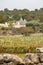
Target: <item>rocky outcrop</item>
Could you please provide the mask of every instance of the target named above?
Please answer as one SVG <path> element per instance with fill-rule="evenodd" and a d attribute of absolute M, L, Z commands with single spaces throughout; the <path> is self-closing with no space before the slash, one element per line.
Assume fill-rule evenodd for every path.
<path fill-rule="evenodd" d="M 27 53 L 29 54 L 25 54 L 25 57 L 23 59 L 15 55 L 11 54 L 6 54 L 0 55 L 0 65 L 43 65 L 43 53 Z"/>
<path fill-rule="evenodd" d="M 0 65 L 25 65 L 25 62 L 23 61 L 24 60 L 15 55 L 9 54 L 3 54 L 5 55 L 0 55 Z"/>
<path fill-rule="evenodd" d="M 25 55 L 25 57 L 24 60 L 27 60 L 27 61 L 24 62 L 27 63 L 27 65 L 29 65 L 27 61 L 29 60 L 29 61 L 32 61 L 30 62 L 31 63 L 30 65 L 43 65 L 43 53 L 29 53 Z M 29 59 L 27 60 L 27 59 Z"/>

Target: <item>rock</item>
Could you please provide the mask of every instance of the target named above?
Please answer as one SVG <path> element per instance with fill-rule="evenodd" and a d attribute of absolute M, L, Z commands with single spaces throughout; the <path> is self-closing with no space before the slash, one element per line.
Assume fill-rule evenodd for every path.
<path fill-rule="evenodd" d="M 5 63 L 1 64 L 0 65 L 8 65 Z"/>
<path fill-rule="evenodd" d="M 0 64 L 3 64 L 4 60 L 3 62 L 3 57 L 4 56 L 0 55 Z"/>
<path fill-rule="evenodd" d="M 15 64 L 20 65 L 24 65 L 26 63 L 22 60 L 24 59 L 19 58 L 19 57 L 14 55 L 12 60 Z"/>
<path fill-rule="evenodd" d="M 28 54 L 27 55 L 26 53 L 25 58 L 29 59 L 33 62 L 37 64 L 38 62 L 39 64 L 39 59 L 37 54 L 31 53 Z"/>
<path fill-rule="evenodd" d="M 8 62 L 10 63 L 7 63 L 7 65 L 16 65 L 12 62 Z"/>
<path fill-rule="evenodd" d="M 36 48 L 36 52 L 43 53 L 43 47 L 39 48 Z"/>
<path fill-rule="evenodd" d="M 37 54 L 32 54 L 31 57 L 31 61 L 35 63 L 36 64 L 40 63 L 39 62 L 39 59 Z"/>
<path fill-rule="evenodd" d="M 25 56 L 26 57 L 24 58 L 31 59 L 31 53 L 26 53 Z"/>
<path fill-rule="evenodd" d="M 25 57 L 24 62 L 25 60 L 25 65 L 34 65 L 32 61 L 30 59 L 26 59 Z"/>
<path fill-rule="evenodd" d="M 39 65 L 41 65 L 41 63 L 36 64 Z"/>
<path fill-rule="evenodd" d="M 3 57 L 5 63 L 10 64 L 11 64 L 12 61 L 15 65 L 24 65 L 26 63 L 23 61 L 24 60 L 15 55 L 11 54 L 4 54 Z"/>
<path fill-rule="evenodd" d="M 12 54 L 8 54 L 0 55 L 0 65 L 43 65 L 43 53 L 37 53 L 39 54 L 35 53 L 30 53 L 25 55 L 24 59 L 21 58 L 17 56 Z"/>
<path fill-rule="evenodd" d="M 4 62 L 9 63 L 7 62 L 11 62 L 13 57 L 12 56 L 11 54 L 4 54 L 3 56 Z"/>
<path fill-rule="evenodd" d="M 43 65 L 43 63 L 40 64 Z"/>
<path fill-rule="evenodd" d="M 40 64 L 42 62 L 43 64 L 43 53 L 40 53 L 39 58 Z"/>

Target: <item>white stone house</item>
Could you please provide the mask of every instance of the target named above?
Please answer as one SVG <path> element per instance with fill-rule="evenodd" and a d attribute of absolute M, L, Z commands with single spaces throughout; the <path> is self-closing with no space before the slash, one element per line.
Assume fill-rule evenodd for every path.
<path fill-rule="evenodd" d="M 24 18 L 24 21 L 21 17 L 19 21 L 16 21 L 16 23 L 12 23 L 13 27 L 18 28 L 22 27 L 26 27 L 26 22 L 27 22 Z M 9 23 L 5 22 L 6 23 L 0 23 L 0 27 L 9 27 Z"/>
<path fill-rule="evenodd" d="M 0 23 L 0 27 L 8 27 L 7 21 L 6 23 Z"/>
<path fill-rule="evenodd" d="M 21 17 L 19 21 L 15 21 L 17 22 L 14 24 L 13 23 L 13 27 L 18 28 L 22 27 L 26 27 L 26 22 L 27 22 L 24 18 L 24 21 Z"/>

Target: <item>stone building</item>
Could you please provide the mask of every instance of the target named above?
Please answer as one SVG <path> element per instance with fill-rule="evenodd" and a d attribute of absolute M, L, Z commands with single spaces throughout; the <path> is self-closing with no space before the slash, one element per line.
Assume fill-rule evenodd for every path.
<path fill-rule="evenodd" d="M 21 17 L 19 21 L 15 21 L 17 22 L 13 25 L 13 27 L 18 28 L 22 27 L 26 27 L 26 22 L 27 22 L 24 18 L 24 21 Z"/>

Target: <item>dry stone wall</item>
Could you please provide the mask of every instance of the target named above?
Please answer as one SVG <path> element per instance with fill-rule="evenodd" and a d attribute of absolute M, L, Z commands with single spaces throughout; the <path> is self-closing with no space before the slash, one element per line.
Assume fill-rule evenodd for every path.
<path fill-rule="evenodd" d="M 23 58 L 21 58 L 15 55 L 11 54 L 6 54 L 0 55 L 0 65 L 43 65 L 43 53 L 29 53 L 25 54 L 25 57 Z"/>

